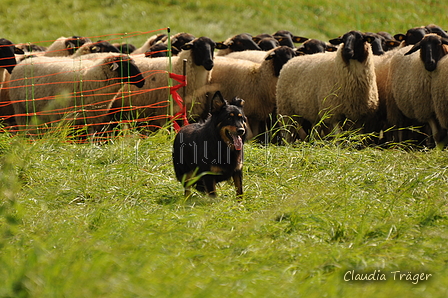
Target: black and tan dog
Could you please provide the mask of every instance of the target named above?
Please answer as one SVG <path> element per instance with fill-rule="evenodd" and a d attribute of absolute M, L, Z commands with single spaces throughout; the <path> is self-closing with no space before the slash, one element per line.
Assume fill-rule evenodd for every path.
<path fill-rule="evenodd" d="M 224 99 L 219 91 L 213 95 L 212 102 L 211 113 L 204 123 L 195 123 L 182 127 L 175 139 L 173 149 L 173 162 L 177 179 L 184 185 L 186 197 L 190 193 L 189 188 L 194 183 L 197 190 L 204 192 L 211 196 L 216 196 L 216 183 L 227 180 L 233 177 L 234 183 L 237 190 L 237 197 L 243 194 L 242 178 L 243 146 L 246 130 L 246 119 L 242 108 L 244 101 L 236 97 L 229 102 Z"/>

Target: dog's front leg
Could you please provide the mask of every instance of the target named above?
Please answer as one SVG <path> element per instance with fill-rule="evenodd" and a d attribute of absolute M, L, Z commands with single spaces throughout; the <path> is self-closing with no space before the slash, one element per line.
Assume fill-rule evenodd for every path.
<path fill-rule="evenodd" d="M 206 193 L 211 197 L 216 197 L 216 182 L 213 176 L 209 175 L 207 175 L 203 177 L 203 180 L 205 188 Z"/>
<path fill-rule="evenodd" d="M 237 193 L 237 197 L 241 197 L 243 194 L 242 176 L 242 170 L 235 170 L 233 174 L 234 185 L 235 185 Z"/>

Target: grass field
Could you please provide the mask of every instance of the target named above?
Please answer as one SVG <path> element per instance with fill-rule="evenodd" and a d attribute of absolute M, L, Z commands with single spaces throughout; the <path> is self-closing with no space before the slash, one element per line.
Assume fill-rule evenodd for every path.
<path fill-rule="evenodd" d="M 401 145 L 386 149 L 371 147 L 359 148 L 359 137 L 350 133 L 340 145 L 328 141 L 281 146 L 266 146 L 250 143 L 245 145 L 244 182 L 245 194 L 241 202 L 235 201 L 233 185 L 223 182 L 218 189 L 219 195 L 215 200 L 197 194 L 185 201 L 181 185 L 175 179 L 171 161 L 171 147 L 174 136 L 164 130 L 143 140 L 133 135 L 112 140 L 106 144 L 71 144 L 63 134 L 50 134 L 36 141 L 0 133 L 0 297 L 398 297 L 446 297 L 448 293 L 448 207 L 448 152 Z M 410 27 L 435 23 L 447 29 L 446 5 L 439 1 L 313 1 L 226 1 L 83 1 L 18 1 L 3 0 L 0 5 L 5 14 L 0 28 L 3 36 L 16 42 L 53 40 L 62 35 L 96 36 L 123 32 L 150 31 L 169 26 L 176 32 L 185 31 L 219 40 L 240 32 L 259 33 L 287 29 L 305 37 L 328 39 L 350 30 L 404 32 Z M 140 36 L 133 42 L 142 44 L 146 37 Z M 354 280 L 365 277 L 376 280 L 366 281 Z"/>

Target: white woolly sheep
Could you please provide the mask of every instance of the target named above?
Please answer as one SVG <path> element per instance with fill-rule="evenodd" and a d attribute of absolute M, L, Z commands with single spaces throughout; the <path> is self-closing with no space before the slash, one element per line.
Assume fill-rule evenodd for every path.
<path fill-rule="evenodd" d="M 438 62 L 446 55 L 447 51 L 446 44 L 448 44 L 447 40 L 436 34 L 427 34 L 417 43 L 413 46 L 408 46 L 400 49 L 392 58 L 390 64 L 390 73 L 391 94 L 396 105 L 400 111 L 405 117 L 419 121 L 421 123 L 428 123 L 431 129 L 432 135 L 436 144 L 440 142 L 442 137 L 439 133 L 440 127 L 435 115 L 443 113 L 443 99 L 438 98 L 433 101 L 432 94 L 440 95 L 432 86 L 432 81 L 433 73 L 437 68 Z M 388 110 L 388 118 L 394 116 L 392 112 Z M 402 123 L 391 123 L 397 125 L 402 127 Z M 436 109 L 435 104 L 442 105 Z M 438 83 L 437 87 L 441 87 Z"/>
<path fill-rule="evenodd" d="M 119 114 L 125 113 L 125 117 L 132 119 L 136 118 L 130 113 L 137 113 L 138 118 L 145 118 L 153 116 L 162 116 L 163 119 L 159 119 L 151 122 L 153 125 L 162 126 L 167 122 L 167 101 L 169 97 L 168 82 L 168 58 L 163 57 L 151 58 L 138 56 L 134 57 L 136 63 L 146 78 L 143 90 L 138 90 L 133 86 L 123 88 L 117 93 L 113 107 Z M 213 60 L 213 56 L 216 43 L 207 37 L 200 37 L 182 46 L 182 50 L 179 55 L 172 58 L 172 73 L 179 74 L 183 74 L 183 60 L 187 60 L 186 67 L 187 84 L 185 91 L 186 97 L 182 99 L 186 105 L 190 117 L 197 118 L 199 117 L 204 118 L 205 108 L 205 87 L 209 79 L 210 71 L 214 65 Z M 177 105 L 174 105 L 175 112 L 179 111 Z M 155 105 L 155 107 L 149 107 L 149 105 Z"/>
<path fill-rule="evenodd" d="M 265 124 L 271 114 L 275 111 L 276 97 L 276 85 L 280 71 L 284 64 L 289 60 L 294 57 L 295 53 L 293 49 L 285 46 L 282 46 L 265 53 L 265 59 L 261 64 L 245 60 L 220 57 L 215 57 L 215 65 L 212 71 L 210 82 L 212 92 L 218 90 L 227 98 L 238 97 L 244 99 L 245 103 L 244 108 L 245 114 L 248 120 L 248 131 L 247 138 L 249 139 L 258 135 L 260 131 L 260 125 Z"/>
<path fill-rule="evenodd" d="M 238 59 L 239 59 L 251 61 L 257 63 L 262 63 L 268 55 L 267 51 L 247 50 L 245 51 L 232 52 L 224 56 L 227 58 Z"/>
<path fill-rule="evenodd" d="M 44 56 L 53 57 L 59 57 L 70 56 L 74 54 L 78 48 L 86 43 L 91 41 L 89 38 L 77 36 L 73 36 L 71 37 L 61 37 L 54 41 L 47 49 L 44 53 Z"/>
<path fill-rule="evenodd" d="M 138 68 L 127 55 L 117 54 L 110 54 L 106 55 L 96 54 L 100 59 L 56 57 L 31 57 L 24 60 L 15 67 L 11 75 L 10 96 L 14 108 L 17 125 L 24 125 L 55 122 L 65 117 L 69 120 L 74 120 L 75 124 L 101 124 L 107 117 L 112 98 L 122 86 L 123 82 L 130 82 L 141 88 L 145 82 Z M 91 125 L 89 131 L 99 130 Z"/>
<path fill-rule="evenodd" d="M 447 82 L 448 76 L 448 56 L 445 55 L 443 58 L 441 58 L 436 69 L 433 73 L 432 77 L 431 90 L 431 95 L 434 106 L 436 116 L 438 121 L 443 129 L 448 129 L 448 86 Z"/>
<path fill-rule="evenodd" d="M 324 114 L 328 112 L 327 117 L 323 119 L 330 129 L 340 130 L 340 122 L 347 118 L 355 122 L 360 120 L 364 120 L 374 114 L 378 107 L 378 96 L 372 50 L 369 43 L 370 39 L 358 31 L 350 31 L 341 38 L 331 40 L 332 45 L 343 43 L 336 52 L 320 53 L 293 58 L 282 68 L 277 86 L 277 106 L 278 114 L 284 116 L 298 116 L 314 125 L 319 122 Z M 305 137 L 302 133 L 301 138 Z"/>

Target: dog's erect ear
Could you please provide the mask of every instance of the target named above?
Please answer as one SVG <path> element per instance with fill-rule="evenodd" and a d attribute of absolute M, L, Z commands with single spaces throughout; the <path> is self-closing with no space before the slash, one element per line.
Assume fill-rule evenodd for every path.
<path fill-rule="evenodd" d="M 220 111 L 222 107 L 226 105 L 226 102 L 223 97 L 220 91 L 216 91 L 212 99 L 212 104 L 211 111 L 212 113 Z"/>

